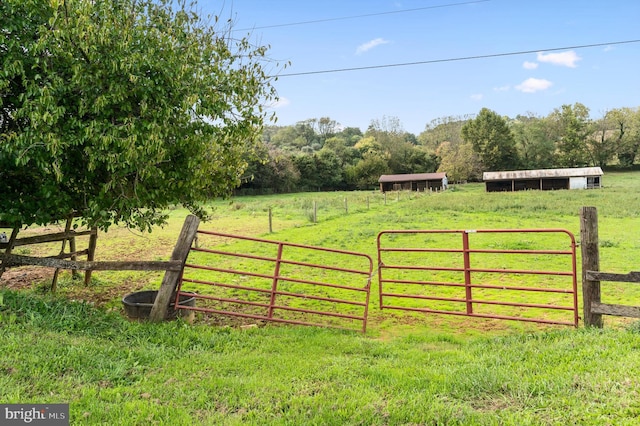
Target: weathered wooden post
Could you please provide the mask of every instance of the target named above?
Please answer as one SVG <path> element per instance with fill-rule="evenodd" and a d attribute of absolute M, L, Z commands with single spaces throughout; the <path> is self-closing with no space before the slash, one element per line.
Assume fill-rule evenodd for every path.
<path fill-rule="evenodd" d="M 18 227 L 13 227 L 11 235 L 8 241 L 2 258 L 0 258 L 0 277 L 2 276 L 5 270 L 7 262 L 3 259 L 11 254 L 20 228 Z"/>
<path fill-rule="evenodd" d="M 92 227 L 91 232 L 89 238 L 89 242 L 87 254 L 87 261 L 89 262 L 93 261 L 95 257 L 95 253 L 97 245 L 98 231 L 96 227 Z M 85 272 L 84 285 L 87 286 L 89 285 L 91 278 L 92 272 L 89 268 Z"/>
<path fill-rule="evenodd" d="M 314 201 L 313 204 L 313 223 L 317 223 L 317 201 Z"/>
<path fill-rule="evenodd" d="M 69 240 L 70 249 L 71 255 L 71 260 L 75 262 L 76 260 L 77 262 L 77 254 L 76 238 L 74 234 Z M 72 278 L 75 279 L 79 277 L 79 273 L 77 269 L 72 269 Z"/>
<path fill-rule="evenodd" d="M 271 207 L 269 207 L 268 212 L 269 229 L 269 233 L 271 233 L 273 232 L 272 225 L 272 211 Z"/>
<path fill-rule="evenodd" d="M 182 267 L 177 271 L 166 271 L 164 277 L 150 313 L 150 322 L 160 322 L 165 319 L 173 296 L 174 296 L 181 274 L 192 244 L 195 238 L 200 221 L 195 215 L 189 215 L 185 220 L 177 242 L 174 248 L 171 258 L 172 261 L 181 261 Z"/>
<path fill-rule="evenodd" d="M 65 251 L 68 238 L 70 241 L 69 235 L 71 231 L 72 222 L 73 220 L 73 216 L 70 216 L 66 222 L 65 229 L 64 234 L 65 232 L 65 239 L 62 240 L 60 253 L 59 254 L 61 259 L 65 259 L 64 258 Z M 51 288 L 51 292 L 55 292 L 57 288 L 57 284 L 60 272 L 60 268 L 56 268 L 52 279 Z M 70 249 L 71 251 L 71 246 Z"/>
<path fill-rule="evenodd" d="M 346 197 L 345 196 L 344 201 L 345 214 L 348 214 L 348 201 Z"/>
<path fill-rule="evenodd" d="M 602 314 L 598 314 L 592 313 L 592 302 L 600 302 L 601 298 L 600 281 L 590 280 L 587 279 L 587 271 L 600 271 L 599 258 L 599 247 L 598 228 L 597 209 L 594 207 L 582 207 L 580 210 L 580 224 L 582 267 L 583 316 L 584 325 L 602 328 L 603 324 Z"/>

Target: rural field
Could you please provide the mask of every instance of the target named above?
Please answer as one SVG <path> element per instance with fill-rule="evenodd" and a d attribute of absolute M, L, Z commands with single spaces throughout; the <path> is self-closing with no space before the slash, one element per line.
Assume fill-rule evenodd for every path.
<path fill-rule="evenodd" d="M 637 424 L 640 412 L 640 322 L 606 316 L 604 329 L 577 327 L 379 309 L 377 276 L 373 277 L 366 332 L 266 323 L 250 319 L 196 314 L 193 323 L 180 320 L 159 324 L 132 321 L 125 317 L 120 299 L 129 292 L 159 288 L 162 272 L 94 272 L 89 287 L 66 271 L 61 274 L 55 295 L 48 291 L 53 271 L 28 267 L 8 270 L 2 277 L 0 292 L 0 401 L 7 403 L 70 403 L 71 424 L 204 424 L 428 425 L 433 424 L 488 425 Z M 605 172 L 602 190 L 486 193 L 481 183 L 457 185 L 442 193 L 389 193 L 385 196 L 376 191 L 288 194 L 212 201 L 212 219 L 199 225 L 204 230 L 363 253 L 377 260 L 376 238 L 381 231 L 408 230 L 566 229 L 580 239 L 579 209 L 584 205 L 598 208 L 601 271 L 620 273 L 635 271 L 640 253 L 640 172 Z M 177 209 L 170 211 L 168 224 L 147 235 L 116 227 L 99 235 L 96 260 L 168 260 L 188 211 Z M 627 283 L 602 283 L 602 302 L 640 306 L 640 286 Z M 491 236 L 484 244 L 489 248 L 534 248 L 536 236 L 520 235 Z M 542 259 L 497 262 L 489 255 L 484 261 L 492 267 L 519 269 L 536 268 Z M 52 255 L 60 250 L 59 245 L 21 246 L 15 254 Z M 234 246 L 250 251 L 250 244 L 202 238 L 197 243 L 203 247 Z M 539 295 L 531 294 L 528 303 L 545 303 Z M 40 233 L 44 229 L 26 229 L 21 236 Z M 190 290 L 206 293 L 209 289 L 194 284 Z M 437 244 L 435 237 L 420 241 Z M 397 302 L 411 308 L 411 300 Z"/>

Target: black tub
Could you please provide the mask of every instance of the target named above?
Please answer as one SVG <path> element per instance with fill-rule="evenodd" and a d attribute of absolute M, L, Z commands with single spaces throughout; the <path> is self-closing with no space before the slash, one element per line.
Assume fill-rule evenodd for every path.
<path fill-rule="evenodd" d="M 126 313 L 129 318 L 136 319 L 148 319 L 149 317 L 158 292 L 154 290 L 149 290 L 130 293 L 123 297 L 122 302 Z M 165 319 L 175 319 L 177 315 L 184 317 L 190 317 L 194 312 L 190 310 L 181 309 L 175 310 L 175 294 L 171 298 L 172 301 L 167 312 Z M 179 301 L 179 305 L 193 307 L 196 301 L 195 295 L 189 294 L 181 294 Z"/>

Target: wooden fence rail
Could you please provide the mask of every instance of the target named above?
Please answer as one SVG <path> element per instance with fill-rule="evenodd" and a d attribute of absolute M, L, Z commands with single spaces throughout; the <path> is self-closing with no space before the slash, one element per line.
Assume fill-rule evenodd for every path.
<path fill-rule="evenodd" d="M 85 283 L 91 271 L 122 270 L 151 271 L 166 271 L 150 315 L 150 321 L 162 321 L 165 317 L 170 304 L 190 248 L 194 241 L 199 223 L 197 216 L 189 215 L 186 219 L 170 260 L 166 261 L 93 261 L 96 244 L 97 234 L 96 229 L 80 232 L 74 232 L 69 229 L 69 220 L 65 232 L 55 233 L 39 236 L 17 239 L 17 227 L 12 233 L 11 237 L 7 243 L 1 243 L 0 248 L 5 249 L 4 253 L 0 253 L 0 277 L 6 267 L 31 265 L 56 268 L 56 272 L 61 269 L 85 271 Z M 39 257 L 16 255 L 11 253 L 12 247 L 37 243 L 63 241 L 63 247 L 57 256 Z M 89 248 L 81 251 L 75 251 L 75 237 L 81 235 L 90 235 Z M 87 261 L 78 261 L 74 259 L 79 255 L 87 255 Z M 66 253 L 64 244 L 69 241 L 71 252 Z M 55 278 L 51 288 L 55 291 Z"/>
<path fill-rule="evenodd" d="M 624 274 L 603 272 L 599 271 L 600 268 L 597 211 L 595 207 L 583 207 L 580 212 L 581 222 L 581 245 L 582 253 L 584 325 L 602 328 L 603 324 L 602 315 L 607 315 L 640 318 L 640 307 L 636 306 L 613 304 L 606 304 L 601 302 L 601 281 L 617 282 L 640 283 L 640 272 L 631 272 Z"/>
<path fill-rule="evenodd" d="M 70 270 L 99 271 L 115 271 L 126 270 L 149 271 L 181 271 L 181 262 L 177 261 L 70 261 L 62 259 L 57 256 L 51 257 L 43 257 L 39 258 L 35 257 L 9 254 L 4 256 L 4 263 L 7 267 L 31 265 Z M 69 253 L 63 256 L 69 256 Z"/>
<path fill-rule="evenodd" d="M 606 304 L 602 303 L 598 300 L 590 300 L 591 312 L 594 314 L 619 316 L 636 318 L 640 318 L 640 307 L 615 304 Z M 586 271 L 586 277 L 591 282 L 596 282 L 600 283 L 602 281 L 635 283 L 640 283 L 640 272 L 631 272 L 627 274 L 618 274 L 595 271 Z"/>

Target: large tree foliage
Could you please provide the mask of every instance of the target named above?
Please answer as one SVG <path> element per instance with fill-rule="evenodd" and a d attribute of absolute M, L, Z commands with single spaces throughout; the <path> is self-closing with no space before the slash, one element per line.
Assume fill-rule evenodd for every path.
<path fill-rule="evenodd" d="M 450 182 L 462 182 L 480 180 L 482 176 L 481 164 L 470 143 L 464 143 L 455 147 L 449 142 L 444 142 L 440 144 L 437 154 L 441 159 L 440 166 L 437 171 L 447 173 Z"/>
<path fill-rule="evenodd" d="M 575 103 L 574 105 L 564 104 L 561 108 L 557 108 L 550 114 L 549 119 L 555 125 L 557 134 L 556 145 L 556 153 L 559 167 L 580 167 L 589 164 L 589 156 L 587 148 L 587 138 L 592 133 L 589 118 L 589 109 L 581 103 Z"/>
<path fill-rule="evenodd" d="M 201 203 L 212 196 L 226 195 L 237 185 L 246 164 L 242 155 L 253 149 L 266 117 L 261 106 L 275 97 L 265 65 L 266 46 L 253 46 L 248 38 L 234 39 L 227 24 L 220 29 L 209 25 L 194 12 L 193 6 L 166 0 L 123 0 L 105 1 L 83 0 L 4 0 L 0 2 L 0 103 L 0 192 L 2 199 L 0 222 L 24 225 L 48 223 L 75 213 L 83 216 L 88 224 L 106 229 L 115 222 L 145 230 L 164 221 L 164 208 L 180 203 L 201 214 Z"/>
<path fill-rule="evenodd" d="M 614 142 L 614 150 L 617 156 L 620 165 L 624 167 L 631 167 L 634 163 L 640 149 L 640 108 L 620 108 L 608 111 L 603 119 L 607 123 L 607 127 L 610 132 L 610 137 Z"/>
<path fill-rule="evenodd" d="M 518 168 L 518 159 L 514 137 L 505 119 L 493 111 L 483 108 L 475 119 L 469 121 L 462 127 L 461 132 L 463 138 L 466 143 L 470 143 L 474 150 L 480 158 L 485 170 L 506 170 Z"/>
<path fill-rule="evenodd" d="M 533 169 L 550 168 L 554 166 L 555 156 L 555 145 L 554 136 L 548 119 L 539 117 L 530 113 L 524 116 L 518 115 L 514 120 L 509 123 L 515 139 L 522 168 L 527 169 Z"/>

